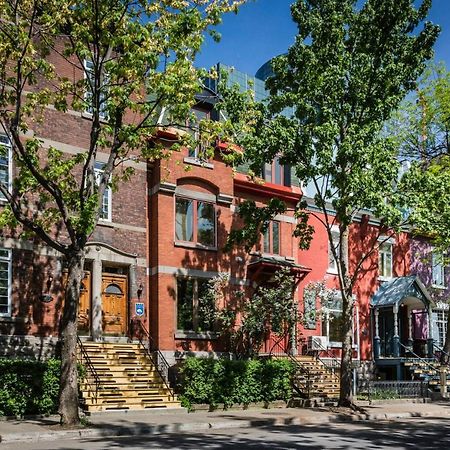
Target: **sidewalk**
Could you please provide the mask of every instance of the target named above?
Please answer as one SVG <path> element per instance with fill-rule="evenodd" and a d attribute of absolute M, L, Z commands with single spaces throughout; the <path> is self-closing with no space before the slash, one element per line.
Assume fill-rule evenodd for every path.
<path fill-rule="evenodd" d="M 43 419 L 0 421 L 0 442 L 4 443 L 48 441 L 62 439 L 97 438 L 105 436 L 130 436 L 193 432 L 211 429 L 226 429 L 265 426 L 299 425 L 366 420 L 382 420 L 403 419 L 411 417 L 450 417 L 450 402 L 419 403 L 408 401 L 382 401 L 368 405 L 366 401 L 357 403 L 364 408 L 365 414 L 353 413 L 335 408 L 317 408 L 313 409 L 289 408 L 238 410 L 187 413 L 185 409 L 169 410 L 155 410 L 112 412 L 98 413 L 87 418 L 89 422 L 88 426 L 76 429 L 61 429 L 58 424 L 59 417 L 51 417 Z"/>

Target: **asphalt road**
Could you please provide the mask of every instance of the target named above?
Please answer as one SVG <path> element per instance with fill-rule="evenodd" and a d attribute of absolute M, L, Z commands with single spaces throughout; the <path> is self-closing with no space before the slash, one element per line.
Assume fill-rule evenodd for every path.
<path fill-rule="evenodd" d="M 408 419 L 403 421 L 346 423 L 282 427 L 269 427 L 222 430 L 176 435 L 162 435 L 130 438 L 120 437 L 84 440 L 63 440 L 32 443 L 0 444 L 0 450 L 64 450 L 87 449 L 91 450 L 110 449 L 236 449 L 364 449 L 438 449 L 443 450 L 450 449 L 450 419 L 433 419 Z"/>

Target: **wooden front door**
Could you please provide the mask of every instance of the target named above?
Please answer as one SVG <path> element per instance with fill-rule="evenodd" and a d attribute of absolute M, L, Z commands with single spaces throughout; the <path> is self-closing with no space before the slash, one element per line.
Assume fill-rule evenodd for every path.
<path fill-rule="evenodd" d="M 91 293 L 91 275 L 89 271 L 85 271 L 83 280 L 81 281 L 80 290 L 79 306 L 78 319 L 78 330 L 80 334 L 89 334 L 90 330 L 90 325 L 91 317 L 90 313 Z"/>
<path fill-rule="evenodd" d="M 102 276 L 102 299 L 103 321 L 103 330 L 104 334 L 117 335 L 125 335 L 127 331 L 128 281 L 127 275 L 111 274 L 104 273 Z"/>

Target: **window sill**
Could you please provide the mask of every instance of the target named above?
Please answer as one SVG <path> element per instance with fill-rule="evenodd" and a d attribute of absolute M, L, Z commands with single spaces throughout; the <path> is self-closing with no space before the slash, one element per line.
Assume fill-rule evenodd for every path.
<path fill-rule="evenodd" d="M 332 268 L 328 268 L 326 272 L 327 274 L 334 275 L 338 275 L 338 271 L 337 270 Z"/>
<path fill-rule="evenodd" d="M 342 342 L 334 341 L 329 341 L 331 342 L 328 342 L 327 346 L 328 350 L 330 348 L 342 348 Z M 353 350 L 357 350 L 358 346 L 355 344 L 351 346 Z"/>
<path fill-rule="evenodd" d="M 175 334 L 175 339 L 183 339 L 204 340 L 215 340 L 219 338 L 219 333 L 215 332 L 204 332 L 184 331 L 177 331 Z"/>
<path fill-rule="evenodd" d="M 433 284 L 432 283 L 431 288 L 441 290 L 446 290 L 447 288 L 447 286 L 443 285 L 439 285 Z"/>
<path fill-rule="evenodd" d="M 5 315 L 0 315 L 0 323 L 26 323 L 26 319 L 23 317 L 11 317 L 11 315 L 9 315 L 3 314 Z"/>
<path fill-rule="evenodd" d="M 183 161 L 183 162 L 187 164 L 201 167 L 209 169 L 214 169 L 214 165 L 213 164 L 199 159 L 194 157 L 185 157 Z"/>
<path fill-rule="evenodd" d="M 92 120 L 93 118 L 93 114 L 85 111 L 81 112 L 81 117 L 85 119 Z M 108 123 L 108 118 L 106 117 L 99 117 L 99 119 L 100 123 L 104 123 L 104 124 Z"/>
<path fill-rule="evenodd" d="M 205 246 L 204 245 L 192 242 L 176 241 L 174 241 L 174 246 L 177 247 L 188 248 L 197 250 L 214 251 L 218 251 L 217 247 L 213 247 Z"/>
<path fill-rule="evenodd" d="M 99 219 L 98 224 L 100 226 L 108 227 L 112 228 L 114 227 L 114 223 L 113 225 L 112 221 L 104 219 Z"/>

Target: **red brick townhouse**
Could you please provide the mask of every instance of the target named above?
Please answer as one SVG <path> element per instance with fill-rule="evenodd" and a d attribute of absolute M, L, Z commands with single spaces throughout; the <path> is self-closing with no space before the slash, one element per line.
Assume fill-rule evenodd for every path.
<path fill-rule="evenodd" d="M 87 246 L 85 273 L 80 299 L 79 334 L 97 338 L 106 335 L 126 336 L 134 303 L 147 297 L 147 281 L 146 272 L 148 256 L 147 231 L 147 163 L 130 161 L 123 164 L 134 166 L 135 172 L 130 182 L 119 186 L 118 192 L 107 189 L 104 195 L 100 221 Z M 64 277 L 64 263 L 59 254 L 36 239 L 23 238 L 20 232 L 9 235 L 3 232 L 0 237 L 0 354 L 33 355 L 44 357 L 54 354 L 62 306 L 62 285 Z M 33 122 L 29 132 L 38 137 L 46 148 L 53 146 L 70 156 L 84 151 L 88 148 L 91 118 L 89 110 L 82 112 L 69 110 L 64 114 L 52 108 L 47 108 L 44 113 L 44 120 Z M 56 51 L 47 57 L 55 66 L 57 75 L 75 81 L 85 76 L 85 72 L 65 60 Z M 10 143 L 6 136 L 0 134 L 0 142 L 5 151 L 0 161 L 0 177 L 6 181 L 11 180 L 15 169 L 12 159 Z M 100 173 L 108 155 L 100 152 L 97 156 L 96 170 Z M 4 200 L 0 196 L 0 207 Z"/>

